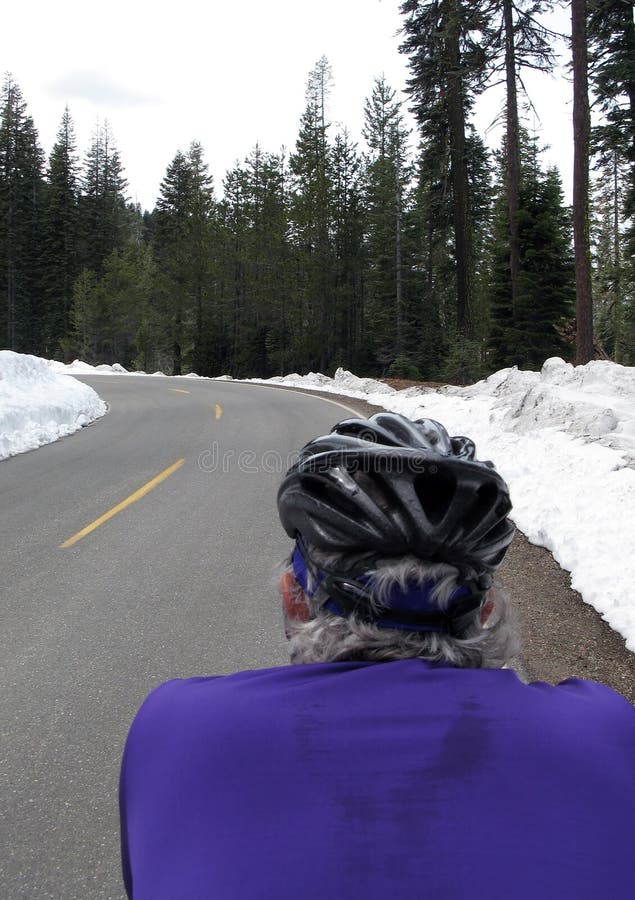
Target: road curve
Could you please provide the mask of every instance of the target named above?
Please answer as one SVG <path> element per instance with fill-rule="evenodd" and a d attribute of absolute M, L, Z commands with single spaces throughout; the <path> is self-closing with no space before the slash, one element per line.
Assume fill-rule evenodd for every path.
<path fill-rule="evenodd" d="M 33 900 L 119 900 L 123 894 L 119 872 L 116 790 L 121 747 L 134 712 L 148 691 L 167 678 L 281 664 L 286 661 L 273 568 L 290 547 L 275 514 L 275 491 L 293 450 L 352 411 L 343 406 L 310 395 L 259 386 L 191 379 L 82 376 L 110 405 L 109 415 L 73 436 L 0 463 L 0 635 L 3 690 L 2 713 L 3 846 L 0 855 L 0 898 Z M 122 508 L 66 547 L 60 546 L 117 507 Z"/>

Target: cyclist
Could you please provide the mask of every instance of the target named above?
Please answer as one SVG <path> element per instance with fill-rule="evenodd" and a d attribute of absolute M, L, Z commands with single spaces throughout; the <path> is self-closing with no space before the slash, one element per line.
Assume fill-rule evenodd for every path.
<path fill-rule="evenodd" d="M 635 895 L 635 868 L 630 857 L 635 825 L 635 711 L 623 697 L 598 684 L 573 678 L 557 686 L 523 683 L 506 664 L 518 650 L 505 596 L 491 582 L 513 536 L 508 488 L 491 463 L 478 461 L 470 439 L 450 436 L 441 424 L 384 413 L 345 421 L 304 447 L 279 488 L 280 520 L 295 546 L 280 583 L 292 666 L 170 682 L 150 694 L 132 726 L 123 760 L 120 792 L 124 878 L 129 897 L 139 900 L 347 898 L 489 898 L 493 900 L 631 900 Z"/>

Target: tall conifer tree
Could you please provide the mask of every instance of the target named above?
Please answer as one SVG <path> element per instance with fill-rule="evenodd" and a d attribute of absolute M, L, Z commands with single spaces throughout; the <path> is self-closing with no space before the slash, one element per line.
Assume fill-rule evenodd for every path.
<path fill-rule="evenodd" d="M 333 352 L 333 251 L 332 236 L 333 214 L 332 175 L 332 151 L 328 138 L 329 123 L 327 113 L 327 103 L 332 77 L 328 60 L 322 56 L 309 75 L 306 93 L 306 107 L 301 119 L 300 130 L 294 154 L 290 157 L 290 168 L 294 177 L 291 199 L 291 226 L 297 263 L 297 304 L 300 311 L 299 326 L 293 336 L 293 341 L 306 365 L 325 371 Z"/>
<path fill-rule="evenodd" d="M 540 368 L 547 357 L 558 355 L 567 357 L 569 351 L 562 334 L 563 326 L 572 313 L 575 295 L 570 216 L 564 204 L 560 177 L 556 169 L 541 170 L 535 142 L 524 150 L 521 159 L 521 185 L 519 201 L 519 231 L 520 265 L 519 291 L 516 303 L 512 308 L 509 263 L 509 214 L 505 184 L 505 168 L 504 152 L 499 156 L 500 172 L 494 229 L 493 258 L 490 284 L 491 324 L 489 365 L 493 369 L 514 365 L 529 368 Z"/>
<path fill-rule="evenodd" d="M 78 203 L 79 183 L 79 168 L 73 123 L 67 106 L 50 156 L 48 165 L 43 222 L 43 248 L 45 267 L 43 286 L 46 300 L 45 321 L 45 352 L 51 355 L 57 350 L 61 339 L 69 332 L 71 324 L 70 317 L 74 281 L 78 273 L 79 208 Z"/>
<path fill-rule="evenodd" d="M 0 95 L 0 293 L 2 300 L 0 307 L 0 323 L 3 338 L 10 349 L 25 352 L 42 352 L 42 317 L 40 287 L 42 250 L 40 221 L 43 180 L 43 153 L 40 147 L 37 132 L 19 87 L 8 73 Z"/>
<path fill-rule="evenodd" d="M 552 71 L 555 62 L 555 58 L 552 42 L 554 36 L 537 18 L 551 7 L 549 0 L 489 0 L 484 4 L 487 26 L 484 49 L 488 62 L 485 71 L 489 82 L 498 83 L 499 72 L 505 77 L 505 156 L 506 164 L 505 179 L 508 210 L 511 301 L 513 310 L 519 295 L 520 285 L 519 209 L 521 184 L 521 128 L 518 109 L 518 93 L 525 90 L 522 78 L 523 70 L 527 68 L 548 72 Z"/>
<path fill-rule="evenodd" d="M 439 150 L 447 154 L 449 183 L 452 193 L 452 218 L 456 295 L 455 333 L 460 342 L 473 336 L 472 308 L 473 298 L 473 251 L 469 224 L 471 219 L 470 208 L 466 135 L 468 114 L 476 93 L 482 86 L 486 56 L 479 41 L 485 29 L 486 21 L 479 7 L 464 0 L 405 0 L 400 7 L 405 19 L 403 30 L 406 37 L 400 49 L 409 56 L 411 76 L 408 82 L 408 89 L 413 101 L 413 110 L 422 129 L 423 138 L 435 142 Z"/>
<path fill-rule="evenodd" d="M 408 133 L 404 125 L 399 102 L 395 100 L 396 93 L 383 78 L 376 79 L 371 97 L 366 101 L 364 135 L 369 148 L 365 177 L 365 193 L 367 244 L 367 286 L 366 317 L 373 325 L 368 330 L 368 339 L 372 340 L 375 356 L 383 368 L 398 361 L 402 367 L 406 364 L 411 346 L 409 331 L 410 319 L 406 305 L 404 231 L 406 190 L 410 174 L 407 158 Z"/>
<path fill-rule="evenodd" d="M 123 173 L 123 167 L 109 123 L 106 121 L 96 127 L 90 147 L 86 157 L 82 182 L 80 205 L 82 244 L 81 249 L 83 266 L 97 272 L 101 271 L 104 261 L 114 249 L 122 247 L 128 238 L 127 229 L 128 216 L 126 211 L 125 194 L 127 183 Z"/>
<path fill-rule="evenodd" d="M 334 326 L 334 357 L 331 361 L 334 366 L 356 367 L 358 363 L 367 361 L 367 338 L 364 332 L 364 264 L 365 260 L 363 243 L 364 229 L 362 202 L 362 161 L 357 151 L 357 145 L 351 141 L 349 133 L 345 130 L 336 135 L 333 143 L 332 166 L 334 217 L 334 303 L 335 307 Z"/>
<path fill-rule="evenodd" d="M 588 0 L 587 10 L 588 16 L 589 69 L 591 86 L 604 121 L 595 129 L 595 148 L 606 153 L 610 156 L 614 151 L 627 162 L 626 216 L 631 219 L 630 232 L 631 242 L 629 253 L 635 256 L 635 146 L 635 29 L 633 0 Z"/>
<path fill-rule="evenodd" d="M 201 371 L 206 372 L 215 364 L 210 355 L 208 339 L 212 324 L 209 319 L 211 248 L 211 223 L 214 207 L 212 183 L 200 144 L 194 142 L 186 154 L 179 151 L 167 169 L 154 215 L 152 244 L 156 258 L 158 309 L 151 313 L 162 357 L 169 355 L 173 374 L 180 375 L 184 366 L 202 366 Z"/>

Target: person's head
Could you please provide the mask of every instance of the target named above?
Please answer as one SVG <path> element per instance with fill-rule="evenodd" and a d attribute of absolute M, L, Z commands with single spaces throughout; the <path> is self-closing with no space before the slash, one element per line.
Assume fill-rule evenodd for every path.
<path fill-rule="evenodd" d="M 411 421 L 397 414 L 379 413 L 368 420 L 351 419 L 338 423 L 330 433 L 307 444 L 283 480 L 277 497 L 281 523 L 296 543 L 281 583 L 292 662 L 320 662 L 350 660 L 392 660 L 413 657 L 471 667 L 501 665 L 517 651 L 516 640 L 509 625 L 507 604 L 504 595 L 492 587 L 492 576 L 506 552 L 515 530 L 507 516 L 511 508 L 507 486 L 491 463 L 476 461 L 474 443 L 465 437 L 450 437 L 443 426 L 431 420 Z"/>

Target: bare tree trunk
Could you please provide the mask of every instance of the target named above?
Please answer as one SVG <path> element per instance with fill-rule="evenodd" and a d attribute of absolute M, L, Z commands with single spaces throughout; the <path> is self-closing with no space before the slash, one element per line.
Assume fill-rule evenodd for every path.
<path fill-rule="evenodd" d="M 401 191 L 399 181 L 399 165 L 397 161 L 396 165 L 395 204 L 396 213 L 395 226 L 395 245 L 396 297 L 396 354 L 398 358 L 404 353 L 403 342 L 403 299 L 402 276 L 402 237 L 401 230 L 402 204 Z"/>
<path fill-rule="evenodd" d="M 450 144 L 451 174 L 453 193 L 453 217 L 455 245 L 457 284 L 457 332 L 459 337 L 469 338 L 472 334 L 471 307 L 472 303 L 471 254 L 471 242 L 468 224 L 468 185 L 465 143 L 465 116 L 463 82 L 461 73 L 460 40 L 460 30 L 458 0 L 452 0 L 448 22 L 447 54 L 450 65 L 450 73 L 448 79 L 448 117 Z"/>
<path fill-rule="evenodd" d="M 590 116 L 588 94 L 586 0 L 572 0 L 572 46 L 574 91 L 573 114 L 574 146 L 573 196 L 574 261 L 575 265 L 576 300 L 576 365 L 588 363 L 593 357 L 592 297 L 589 228 L 589 162 Z"/>
<path fill-rule="evenodd" d="M 518 305 L 520 272 L 520 250 L 518 218 L 520 183 L 520 153 L 519 146 L 515 43 L 512 0 L 503 0 L 503 8 L 505 31 L 506 109 L 506 181 L 509 223 L 510 251 L 510 272 L 512 317 L 514 322 Z"/>
<path fill-rule="evenodd" d="M 622 283 L 620 243 L 621 239 L 620 230 L 620 214 L 617 151 L 613 152 L 613 241 L 614 291 L 614 307 L 613 311 L 614 325 L 614 343 L 613 358 L 616 363 L 621 361 L 622 312 Z"/>

